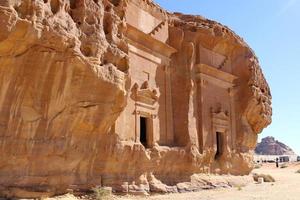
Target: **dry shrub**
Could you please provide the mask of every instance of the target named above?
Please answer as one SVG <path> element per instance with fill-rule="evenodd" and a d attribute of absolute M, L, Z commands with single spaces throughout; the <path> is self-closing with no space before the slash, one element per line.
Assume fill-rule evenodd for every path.
<path fill-rule="evenodd" d="M 238 191 L 242 191 L 242 187 L 240 186 L 238 186 L 237 189 Z"/>
<path fill-rule="evenodd" d="M 300 169 L 296 171 L 296 173 L 300 173 Z"/>
<path fill-rule="evenodd" d="M 265 174 L 253 174 L 253 176 L 254 182 L 255 180 L 257 183 L 259 178 L 263 178 L 264 182 L 275 182 L 275 180 L 271 175 Z"/>
<path fill-rule="evenodd" d="M 255 164 L 254 167 L 254 169 L 259 169 L 263 166 L 260 164 Z"/>
<path fill-rule="evenodd" d="M 109 188 L 100 187 L 96 187 L 92 189 L 94 193 L 95 199 L 98 200 L 111 200 L 112 198 L 112 194 L 111 190 L 107 189 Z"/>

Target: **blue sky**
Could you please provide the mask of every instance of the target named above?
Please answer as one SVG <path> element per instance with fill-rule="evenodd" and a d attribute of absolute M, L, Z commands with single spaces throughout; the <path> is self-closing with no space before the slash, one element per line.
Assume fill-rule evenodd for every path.
<path fill-rule="evenodd" d="M 175 11 L 190 14 L 202 15 L 207 18 L 215 20 L 228 26 L 238 34 L 243 37 L 248 44 L 252 47 L 258 57 L 267 80 L 270 86 L 273 98 L 273 123 L 268 128 L 264 130 L 260 137 L 272 136 L 290 146 L 300 155 L 300 56 L 300 0 L 255 0 L 249 1 L 235 0 L 157 0 L 155 1 L 168 11 Z"/>

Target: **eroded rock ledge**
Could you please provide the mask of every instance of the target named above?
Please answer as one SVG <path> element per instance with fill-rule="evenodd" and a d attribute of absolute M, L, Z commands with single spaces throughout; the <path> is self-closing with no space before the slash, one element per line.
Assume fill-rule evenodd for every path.
<path fill-rule="evenodd" d="M 257 136 L 271 121 L 271 97 L 270 90 L 254 54 L 244 41 L 228 28 L 216 22 L 201 17 L 167 12 L 149 0 L 0 0 L 0 185 L 0 196 L 11 197 L 40 197 L 46 195 L 63 194 L 67 189 L 88 190 L 95 186 L 111 186 L 116 192 L 167 192 L 171 188 L 183 182 L 193 182 L 193 174 L 206 173 L 241 175 L 248 174 L 252 168 L 252 153 L 256 144 Z"/>

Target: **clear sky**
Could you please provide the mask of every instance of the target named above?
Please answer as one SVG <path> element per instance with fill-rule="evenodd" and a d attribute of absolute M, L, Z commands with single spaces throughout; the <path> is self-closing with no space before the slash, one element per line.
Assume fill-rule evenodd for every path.
<path fill-rule="evenodd" d="M 296 153 L 300 154 L 300 56 L 300 0 L 253 0 L 249 1 L 239 0 L 154 0 L 164 8 L 170 11 L 175 11 L 190 14 L 202 15 L 207 18 L 215 20 L 228 26 L 238 34 L 243 37 L 248 44 L 252 47 L 259 59 L 260 63 L 271 89 L 273 100 L 273 123 L 268 128 L 264 130 L 260 137 L 273 136 L 278 140 L 283 142 L 293 148 Z"/>

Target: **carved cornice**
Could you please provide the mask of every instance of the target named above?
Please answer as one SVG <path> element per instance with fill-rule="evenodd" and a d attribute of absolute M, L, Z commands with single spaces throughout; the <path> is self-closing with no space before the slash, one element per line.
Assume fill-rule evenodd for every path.
<path fill-rule="evenodd" d="M 234 86 L 234 82 L 238 77 L 235 76 L 226 72 L 217 69 L 217 68 L 204 64 L 197 64 L 195 65 L 196 71 L 196 79 L 199 80 L 205 80 L 221 87 L 228 89 L 233 87 Z"/>
<path fill-rule="evenodd" d="M 157 118 L 157 114 L 152 114 L 148 112 L 137 110 L 134 112 L 134 114 L 139 115 L 145 116 L 150 118 L 153 119 Z"/>

